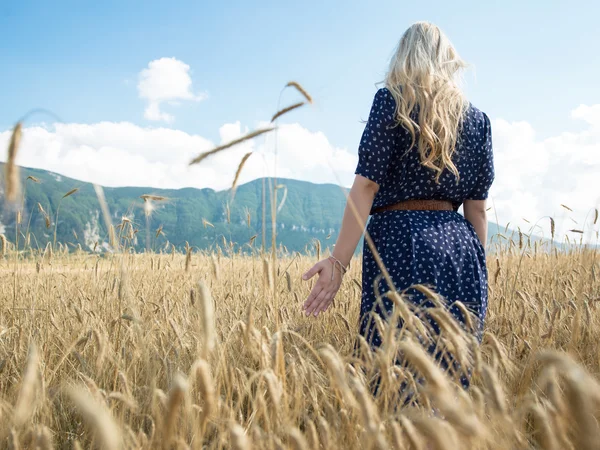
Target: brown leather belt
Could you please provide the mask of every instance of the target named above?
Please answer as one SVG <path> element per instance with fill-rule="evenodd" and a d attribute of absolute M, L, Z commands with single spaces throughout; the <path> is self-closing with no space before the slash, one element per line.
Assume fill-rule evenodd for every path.
<path fill-rule="evenodd" d="M 372 212 L 373 214 L 387 211 L 402 210 L 420 210 L 443 211 L 453 211 L 454 209 L 452 201 L 442 200 L 426 200 L 412 199 L 381 207 L 374 208 Z"/>

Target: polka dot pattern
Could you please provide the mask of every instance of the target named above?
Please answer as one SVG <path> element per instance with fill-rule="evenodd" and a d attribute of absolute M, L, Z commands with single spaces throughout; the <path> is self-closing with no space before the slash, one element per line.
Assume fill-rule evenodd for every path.
<path fill-rule="evenodd" d="M 490 120 L 484 113 L 470 105 L 466 114 L 453 160 L 459 172 L 459 181 L 446 169 L 436 184 L 434 172 L 421 164 L 417 147 L 411 148 L 411 137 L 407 130 L 394 124 L 395 101 L 388 89 L 384 88 L 377 91 L 359 147 L 359 162 L 355 173 L 376 182 L 380 188 L 374 200 L 373 209 L 410 199 L 439 199 L 453 201 L 455 211 L 388 211 L 372 215 L 367 229 L 398 291 L 409 289 L 414 284 L 429 284 L 451 304 L 459 299 L 479 318 L 479 339 L 487 307 L 487 274 L 484 249 L 472 225 L 456 211 L 466 199 L 485 200 L 494 178 L 494 169 Z M 365 241 L 363 256 L 363 284 L 360 331 L 374 347 L 381 345 L 381 338 L 369 319 L 371 310 L 385 318 L 393 306 L 389 300 L 383 301 L 382 307 L 377 305 L 375 292 L 383 294 L 388 288 L 369 248 Z M 413 289 L 407 298 L 420 304 L 425 298 Z M 450 306 L 450 311 L 461 321 L 465 321 L 456 306 Z"/>

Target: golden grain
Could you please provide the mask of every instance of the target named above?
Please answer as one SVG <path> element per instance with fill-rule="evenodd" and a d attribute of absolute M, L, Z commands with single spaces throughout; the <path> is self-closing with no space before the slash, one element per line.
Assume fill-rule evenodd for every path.
<path fill-rule="evenodd" d="M 503 396 L 502 388 L 497 377 L 496 373 L 488 366 L 483 366 L 482 371 L 484 382 L 489 394 L 489 397 L 492 402 L 495 412 L 501 415 L 506 415 L 507 409 L 504 394 Z"/>
<path fill-rule="evenodd" d="M 35 445 L 37 449 L 44 450 L 51 450 L 54 448 L 53 443 L 52 433 L 48 427 L 44 425 L 40 425 L 37 429 L 35 435 Z"/>
<path fill-rule="evenodd" d="M 168 199 L 167 197 L 150 194 L 144 194 L 140 196 L 145 202 L 150 201 L 167 201 Z"/>
<path fill-rule="evenodd" d="M 408 441 L 411 447 L 409 448 L 414 448 L 416 450 L 424 450 L 425 446 L 424 439 L 419 433 L 412 421 L 405 416 L 400 416 L 400 423 Z"/>
<path fill-rule="evenodd" d="M 216 411 L 217 403 L 215 396 L 216 395 L 214 386 L 208 363 L 204 360 L 199 360 L 194 363 L 193 370 L 195 373 L 196 381 L 196 385 L 203 403 L 202 416 L 204 422 L 210 418 Z"/>
<path fill-rule="evenodd" d="M 8 449 L 11 450 L 19 450 L 20 448 L 20 443 L 19 439 L 18 434 L 14 428 L 12 428 L 8 439 Z"/>
<path fill-rule="evenodd" d="M 298 82 L 294 81 L 291 81 L 286 84 L 286 87 L 292 87 L 296 89 L 301 95 L 303 95 L 308 103 L 313 103 L 312 97 L 307 93 L 307 92 Z"/>
<path fill-rule="evenodd" d="M 273 292 L 274 288 L 274 284 L 273 275 L 271 268 L 271 261 L 265 258 L 263 260 L 263 276 L 264 284 L 268 290 L 269 292 Z"/>
<path fill-rule="evenodd" d="M 201 154 L 190 162 L 189 165 L 197 164 L 201 162 L 206 158 L 222 151 L 263 134 L 273 131 L 276 128 L 272 127 L 256 130 L 242 137 L 208 151 Z"/>
<path fill-rule="evenodd" d="M 209 354 L 214 349 L 216 342 L 215 322 L 214 313 L 214 306 L 212 296 L 209 289 L 203 281 L 198 284 L 198 289 L 199 299 L 198 304 L 201 321 L 201 329 L 203 340 L 203 346 L 202 353 L 205 360 Z"/>
<path fill-rule="evenodd" d="M 288 438 L 291 444 L 291 448 L 295 450 L 308 450 L 309 448 L 308 444 L 306 440 L 303 435 L 297 427 L 291 427 L 287 432 Z"/>
<path fill-rule="evenodd" d="M 192 250 L 192 248 L 190 247 L 188 242 L 186 242 L 186 247 L 185 245 L 186 252 L 185 267 L 185 271 L 188 272 L 191 266 Z"/>
<path fill-rule="evenodd" d="M 424 292 L 440 304 L 428 312 L 443 330 L 440 340 L 430 341 L 419 310 L 398 293 L 387 293 L 382 300 L 390 300 L 405 327 L 397 330 L 378 319 L 377 324 L 390 342 L 374 353 L 363 336 L 356 343 L 360 358 L 354 352 L 360 304 L 360 266 L 354 263 L 340 290 L 334 308 L 318 318 L 304 318 L 299 309 L 313 283 L 292 282 L 314 263 L 314 255 L 264 260 L 262 255 L 195 252 L 186 272 L 187 253 L 134 255 L 127 251 L 114 255 L 63 254 L 67 246 L 59 245 L 49 265 L 38 251 L 31 258 L 19 256 L 17 279 L 10 264 L 0 263 L 0 305 L 7 315 L 0 323 L 0 381 L 0 437 L 7 447 L 13 441 L 22 448 L 72 448 L 76 439 L 81 448 L 103 447 L 111 424 L 123 438 L 118 448 L 159 448 L 163 446 L 199 448 L 388 448 L 401 443 L 406 448 L 527 448 L 532 445 L 549 448 L 593 448 L 600 436 L 598 424 L 600 405 L 600 362 L 594 349 L 600 337 L 600 281 L 597 255 L 592 249 L 569 252 L 556 251 L 547 244 L 538 251 L 524 244 L 520 254 L 514 248 L 495 252 L 496 282 L 492 281 L 483 346 L 451 320 L 435 290 L 425 286 Z M 441 370 L 419 341 L 436 343 L 441 352 L 452 352 L 457 362 L 474 367 L 469 393 L 463 392 L 455 374 Z M 82 384 L 88 411 L 101 416 L 93 418 L 78 406 L 76 413 L 60 387 Z M 39 356 L 37 367 L 26 351 L 31 336 L 37 340 Z M 415 393 L 416 406 L 401 407 L 409 391 Z M 176 390 L 182 385 L 180 371 L 185 371 L 192 386 Z M 372 382 L 381 379 L 378 397 L 371 395 Z M 456 303 L 456 309 L 469 316 L 467 306 Z M 554 350 L 539 357 L 540 347 Z M 88 428 L 81 427 L 80 412 Z"/>
<path fill-rule="evenodd" d="M 82 416 L 84 420 L 97 435 L 104 449 L 113 450 L 121 449 L 123 442 L 121 429 L 119 428 L 114 419 L 106 407 L 93 398 L 82 388 L 71 387 L 67 389 L 68 396 Z"/>
<path fill-rule="evenodd" d="M 534 437 L 539 443 L 541 448 L 548 450 L 558 450 L 562 447 L 559 446 L 559 441 L 555 433 L 551 419 L 547 411 L 539 404 L 535 404 L 531 406 L 531 411 L 536 429 L 540 429 L 539 430 Z"/>
<path fill-rule="evenodd" d="M 0 258 L 3 258 L 7 253 L 8 249 L 6 236 L 4 234 L 0 234 Z"/>
<path fill-rule="evenodd" d="M 449 423 L 443 420 L 433 417 L 426 418 L 418 418 L 413 422 L 416 428 L 420 432 L 421 436 L 425 437 L 427 441 L 431 443 L 436 450 L 451 450 L 458 449 L 460 445 L 455 429 L 451 427 Z"/>
<path fill-rule="evenodd" d="M 271 122 L 273 122 L 278 118 L 292 111 L 305 105 L 305 102 L 299 102 L 294 104 L 280 110 L 274 114 L 271 120 Z"/>
<path fill-rule="evenodd" d="M 19 166 L 16 165 L 16 159 L 22 135 L 22 125 L 19 121 L 15 126 L 13 130 L 9 144 L 5 168 L 5 181 L 6 185 L 5 190 L 5 195 L 6 201 L 12 203 L 16 201 L 21 191 L 21 183 Z"/>
<path fill-rule="evenodd" d="M 169 443 L 175 440 L 174 431 L 179 415 L 179 409 L 183 402 L 188 389 L 187 382 L 180 374 L 175 376 L 167 401 L 166 410 L 164 442 Z"/>
<path fill-rule="evenodd" d="M 331 430 L 329 425 L 327 421 L 323 416 L 319 416 L 318 420 L 318 424 L 319 436 L 322 446 L 326 449 L 330 448 L 330 444 L 332 444 L 331 439 Z"/>
<path fill-rule="evenodd" d="M 250 441 L 246 435 L 245 431 L 240 425 L 236 423 L 232 423 L 229 428 L 230 434 L 230 439 L 231 445 L 233 450 L 251 450 L 252 448 Z"/>
<path fill-rule="evenodd" d="M 235 174 L 231 189 L 232 189 L 232 199 L 235 195 L 235 194 L 240 175 L 245 164 L 253 152 L 249 152 L 244 155 L 239 164 Z"/>
<path fill-rule="evenodd" d="M 70 196 L 77 192 L 80 189 L 78 188 L 73 188 L 63 195 L 62 198 L 65 198 Z"/>
<path fill-rule="evenodd" d="M 31 417 L 35 410 L 35 398 L 39 388 L 39 359 L 37 347 L 35 345 L 31 345 L 26 369 L 17 401 L 15 406 L 14 417 L 14 422 L 17 427 L 24 425 Z"/>

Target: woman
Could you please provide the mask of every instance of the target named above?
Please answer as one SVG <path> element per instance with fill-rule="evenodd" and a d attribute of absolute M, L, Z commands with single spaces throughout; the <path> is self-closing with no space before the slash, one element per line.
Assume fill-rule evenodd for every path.
<path fill-rule="evenodd" d="M 382 261 L 398 291 L 404 291 L 417 284 L 431 285 L 450 305 L 459 299 L 479 318 L 478 338 L 485 318 L 487 303 L 487 274 L 484 248 L 487 233 L 486 200 L 494 175 L 490 121 L 486 115 L 468 102 L 454 80 L 465 64 L 439 28 L 429 23 L 416 23 L 405 32 L 391 61 L 384 88 L 377 91 L 359 147 L 359 160 L 339 236 L 332 257 L 322 260 L 302 276 L 305 281 L 318 274 L 319 278 L 303 306 L 306 314 L 316 316 L 329 308 L 341 284 L 343 273 L 348 267 L 370 214 L 367 230 Z M 363 256 L 363 273 L 360 332 L 374 348 L 381 345 L 381 339 L 370 319 L 372 311 L 385 318 L 392 307 L 391 301 L 384 298 L 383 309 L 376 300 L 374 286 L 382 294 L 389 290 L 371 250 L 365 241 Z M 464 319 L 455 305 L 449 309 L 460 321 Z M 423 299 L 416 293 L 406 298 L 416 302 Z M 465 217 L 456 211 L 462 203 Z"/>

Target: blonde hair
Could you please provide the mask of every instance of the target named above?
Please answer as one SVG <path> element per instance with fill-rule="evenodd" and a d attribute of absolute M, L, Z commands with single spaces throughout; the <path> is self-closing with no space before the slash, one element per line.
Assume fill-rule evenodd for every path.
<path fill-rule="evenodd" d="M 425 22 L 419 22 L 414 24 L 403 34 L 392 60 L 384 83 L 396 101 L 396 119 L 399 124 L 405 127 L 412 137 L 411 149 L 415 144 L 418 131 L 418 148 L 422 164 L 436 172 L 436 183 L 446 168 L 456 176 L 458 183 L 459 173 L 452 160 L 456 147 L 464 116 L 469 104 L 457 83 L 457 74 L 467 66 L 443 32 L 435 25 Z"/>

